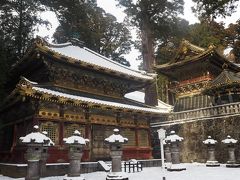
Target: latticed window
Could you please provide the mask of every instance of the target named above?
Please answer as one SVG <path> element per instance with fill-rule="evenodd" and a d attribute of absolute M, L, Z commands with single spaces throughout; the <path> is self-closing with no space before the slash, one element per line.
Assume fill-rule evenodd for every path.
<path fill-rule="evenodd" d="M 45 131 L 49 134 L 47 136 L 56 144 L 58 144 L 59 140 L 59 125 L 56 123 L 51 122 L 47 122 L 45 123 L 41 123 L 41 124 L 40 128 L 41 132 Z"/>
<path fill-rule="evenodd" d="M 131 129 L 122 129 L 121 133 L 123 137 L 129 138 L 128 139 L 128 143 L 123 146 L 135 146 L 136 145 L 136 141 L 135 136 L 136 138 L 135 134 L 135 130 Z"/>
<path fill-rule="evenodd" d="M 148 131 L 143 129 L 142 130 L 138 130 L 138 142 L 139 146 L 149 146 L 149 138 Z"/>
<path fill-rule="evenodd" d="M 82 137 L 85 137 L 85 126 L 78 124 L 66 124 L 65 127 L 64 133 L 64 137 L 68 137 L 72 136 L 74 131 L 77 130 L 80 132 Z"/>

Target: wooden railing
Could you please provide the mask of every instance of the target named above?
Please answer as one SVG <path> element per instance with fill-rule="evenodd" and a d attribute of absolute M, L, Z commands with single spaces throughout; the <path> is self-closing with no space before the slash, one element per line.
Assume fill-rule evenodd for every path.
<path fill-rule="evenodd" d="M 168 120 L 165 121 L 153 122 L 151 124 L 152 127 L 164 126 L 169 125 L 183 123 L 200 120 L 204 120 L 214 118 L 219 118 L 233 116 L 238 116 L 240 113 L 240 102 L 236 102 L 238 103 L 233 103 L 215 106 L 197 109 L 185 111 L 178 112 L 174 112 L 169 114 Z"/>

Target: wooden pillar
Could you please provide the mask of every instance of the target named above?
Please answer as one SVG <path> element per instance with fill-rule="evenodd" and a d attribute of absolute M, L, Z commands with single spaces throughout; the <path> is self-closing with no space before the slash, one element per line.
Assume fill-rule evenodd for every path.
<path fill-rule="evenodd" d="M 13 136 L 13 140 L 11 150 L 13 150 L 13 149 L 16 145 L 18 140 L 17 137 L 17 124 L 14 124 Z"/>
<path fill-rule="evenodd" d="M 116 112 L 116 117 L 117 125 L 118 127 L 116 128 L 120 128 L 121 124 L 121 120 L 122 116 L 121 112 L 117 111 L 119 112 Z"/>
<path fill-rule="evenodd" d="M 60 117 L 59 121 L 60 119 L 59 124 L 59 145 L 62 146 L 64 145 L 63 139 L 64 137 L 64 124 L 63 120 L 64 118 L 65 108 L 66 108 L 64 104 L 60 104 L 59 107 L 59 113 Z"/>
<path fill-rule="evenodd" d="M 32 127 L 35 125 L 39 125 L 39 121 L 38 118 L 35 117 L 38 116 L 39 113 L 40 103 L 39 101 L 41 100 L 35 99 L 33 100 L 32 101 L 35 114 L 33 118 L 33 123 L 32 121 L 33 125 Z"/>
<path fill-rule="evenodd" d="M 85 136 L 86 138 L 91 139 L 91 125 L 90 116 L 90 112 L 89 108 L 85 108 L 84 111 L 85 120 L 86 124 L 85 131 Z"/>
<path fill-rule="evenodd" d="M 151 118 L 152 117 L 148 116 L 147 115 L 146 120 L 148 124 L 148 146 L 152 147 L 151 146 L 152 144 L 151 141 L 151 135 L 150 124 Z"/>
<path fill-rule="evenodd" d="M 233 98 L 231 93 L 232 92 L 228 91 L 228 95 L 229 103 L 232 103 L 233 102 Z"/>
<path fill-rule="evenodd" d="M 86 108 L 84 108 L 84 113 L 86 125 L 85 128 L 85 138 L 89 139 L 90 141 L 90 143 L 88 143 L 88 146 L 90 150 L 89 153 L 88 160 L 90 160 L 92 147 L 93 140 L 92 135 L 92 127 L 90 117 L 90 111 L 88 107 Z"/>
<path fill-rule="evenodd" d="M 134 115 L 133 118 L 134 118 L 135 130 L 135 140 L 136 144 L 135 142 L 136 146 L 137 148 L 139 146 L 138 135 L 138 129 L 139 129 L 137 121 L 138 120 L 138 116 L 136 115 Z"/>
<path fill-rule="evenodd" d="M 221 103 L 221 97 L 222 96 L 218 95 L 217 104 L 220 105 Z"/>

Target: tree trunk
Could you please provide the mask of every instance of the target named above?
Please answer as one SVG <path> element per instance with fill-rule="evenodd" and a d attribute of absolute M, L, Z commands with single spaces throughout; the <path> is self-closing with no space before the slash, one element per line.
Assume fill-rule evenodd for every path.
<path fill-rule="evenodd" d="M 142 31 L 141 29 L 142 37 L 142 49 L 143 63 L 143 67 L 146 72 L 150 73 L 154 73 L 154 72 L 153 68 L 155 64 L 154 51 L 154 38 L 153 38 L 149 23 L 149 21 L 148 20 L 144 20 L 142 26 Z M 148 105 L 155 106 L 158 104 L 157 99 L 157 92 L 156 79 L 154 82 L 149 85 L 145 88 L 145 103 Z"/>

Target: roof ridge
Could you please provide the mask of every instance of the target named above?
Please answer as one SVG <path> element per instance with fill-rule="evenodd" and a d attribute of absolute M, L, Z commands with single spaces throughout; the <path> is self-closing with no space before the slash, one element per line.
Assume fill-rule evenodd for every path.
<path fill-rule="evenodd" d="M 206 51 L 206 49 L 191 43 L 187 40 L 183 39 L 181 43 L 181 44 L 185 45 L 183 44 L 188 45 L 186 46 L 192 50 L 199 51 L 197 52 L 202 52 Z"/>
<path fill-rule="evenodd" d="M 123 65 L 123 64 L 117 62 L 100 54 L 100 53 L 94 51 L 84 46 L 85 47 L 81 47 L 76 45 L 72 42 L 71 41 L 64 43 L 57 44 L 53 43 L 51 43 L 47 41 L 43 38 L 39 36 L 37 36 L 35 41 L 36 43 L 41 45 L 44 46 L 60 48 L 65 47 L 72 46 L 70 45 L 74 46 L 84 49 L 91 53 L 104 59 L 107 60 L 107 61 L 122 67 L 123 68 L 124 68 L 131 71 L 142 74 L 143 75 L 150 76 L 148 77 L 153 77 L 153 75 L 149 73 L 145 72 L 147 71 L 136 70 Z"/>
<path fill-rule="evenodd" d="M 145 71 L 136 70 L 128 67 L 111 59 L 104 56 L 96 52 L 95 52 L 92 50 L 86 47 L 84 47 L 82 48 L 90 52 L 90 53 L 94 53 L 93 54 L 105 59 L 106 60 L 110 62 L 120 66 L 126 69 L 139 73 L 152 77 L 150 74 Z"/>

